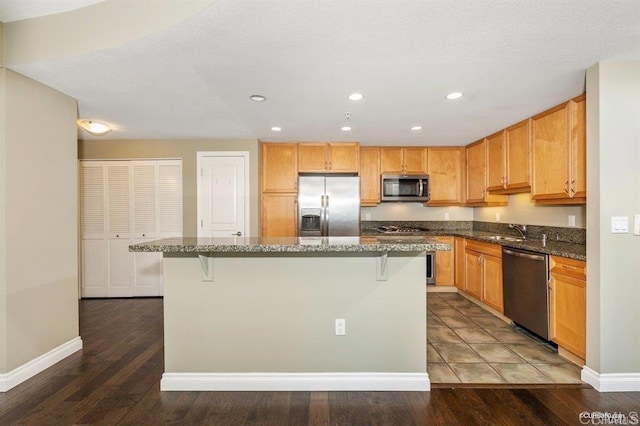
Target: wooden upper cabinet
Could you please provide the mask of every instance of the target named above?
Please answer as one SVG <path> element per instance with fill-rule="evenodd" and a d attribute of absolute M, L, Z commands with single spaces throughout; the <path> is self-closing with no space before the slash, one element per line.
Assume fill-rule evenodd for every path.
<path fill-rule="evenodd" d="M 491 206 L 506 205 L 508 202 L 508 196 L 491 194 L 487 191 L 487 138 L 471 144 L 466 147 L 466 204 L 474 206 Z"/>
<path fill-rule="evenodd" d="M 298 159 L 298 171 L 310 173 L 357 173 L 359 165 L 359 144 L 355 142 L 318 143 L 306 142 L 298 144 L 299 155 Z"/>
<path fill-rule="evenodd" d="M 429 147 L 427 150 L 427 172 L 429 176 L 429 182 L 430 200 L 426 205 L 458 205 L 464 203 L 463 192 L 463 169 L 464 148 L 458 147 Z"/>
<path fill-rule="evenodd" d="M 532 146 L 532 197 L 536 202 L 554 204 L 581 204 L 586 202 L 586 175 L 585 98 L 582 96 L 557 106 L 532 118 L 531 140 Z"/>
<path fill-rule="evenodd" d="M 501 131 L 486 138 L 487 150 L 487 162 L 486 166 L 487 180 L 487 190 L 491 191 L 504 189 L 506 181 L 506 175 L 505 171 L 506 167 L 505 158 L 506 148 L 505 140 L 506 138 L 505 131 Z"/>
<path fill-rule="evenodd" d="M 360 147 L 360 169 L 359 173 L 360 177 L 361 206 L 376 206 L 380 201 L 380 147 Z"/>
<path fill-rule="evenodd" d="M 383 147 L 381 150 L 381 174 L 425 174 L 427 167 L 427 148 L 423 147 Z"/>
<path fill-rule="evenodd" d="M 294 143 L 262 143 L 262 156 L 261 160 L 262 166 L 262 176 L 261 180 L 262 186 L 262 192 L 297 192 L 298 164 L 298 144 Z"/>

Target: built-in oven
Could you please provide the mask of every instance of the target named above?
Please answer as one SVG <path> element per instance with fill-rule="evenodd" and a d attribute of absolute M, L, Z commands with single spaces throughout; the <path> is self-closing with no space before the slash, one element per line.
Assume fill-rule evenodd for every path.
<path fill-rule="evenodd" d="M 435 260 L 436 252 L 426 252 L 426 285 L 435 285 L 436 281 L 435 270 Z"/>

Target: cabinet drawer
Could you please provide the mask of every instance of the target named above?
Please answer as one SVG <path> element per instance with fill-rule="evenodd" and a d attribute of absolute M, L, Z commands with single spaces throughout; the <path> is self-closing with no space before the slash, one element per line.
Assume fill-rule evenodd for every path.
<path fill-rule="evenodd" d="M 579 279 L 586 280 L 586 262 L 572 259 L 555 256 L 550 256 L 550 272 L 556 274 L 567 276 Z"/>
<path fill-rule="evenodd" d="M 486 255 L 493 256 L 500 258 L 502 258 L 502 246 L 496 244 L 486 243 L 478 241 L 467 239 L 466 242 L 466 249 L 475 251 Z"/>

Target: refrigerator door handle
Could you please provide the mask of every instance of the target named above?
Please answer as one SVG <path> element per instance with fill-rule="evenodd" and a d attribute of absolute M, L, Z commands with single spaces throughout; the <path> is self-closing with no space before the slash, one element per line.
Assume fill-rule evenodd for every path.
<path fill-rule="evenodd" d="M 320 235 L 323 236 L 325 235 L 325 228 L 326 224 L 325 211 L 326 213 L 325 204 L 325 195 L 321 195 L 321 203 L 320 224 Z"/>
<path fill-rule="evenodd" d="M 324 208 L 325 214 L 325 231 L 324 236 L 329 236 L 329 195 L 325 195 L 325 210 Z"/>

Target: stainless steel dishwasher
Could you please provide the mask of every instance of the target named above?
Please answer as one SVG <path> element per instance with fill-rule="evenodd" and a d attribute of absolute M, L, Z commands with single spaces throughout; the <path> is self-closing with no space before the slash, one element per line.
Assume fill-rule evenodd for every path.
<path fill-rule="evenodd" d="M 547 340 L 549 339 L 549 309 L 548 286 L 548 255 L 513 248 L 503 247 L 503 256 L 502 260 L 503 270 L 503 283 L 504 315 L 511 319 L 515 324 L 524 328 Z"/>

